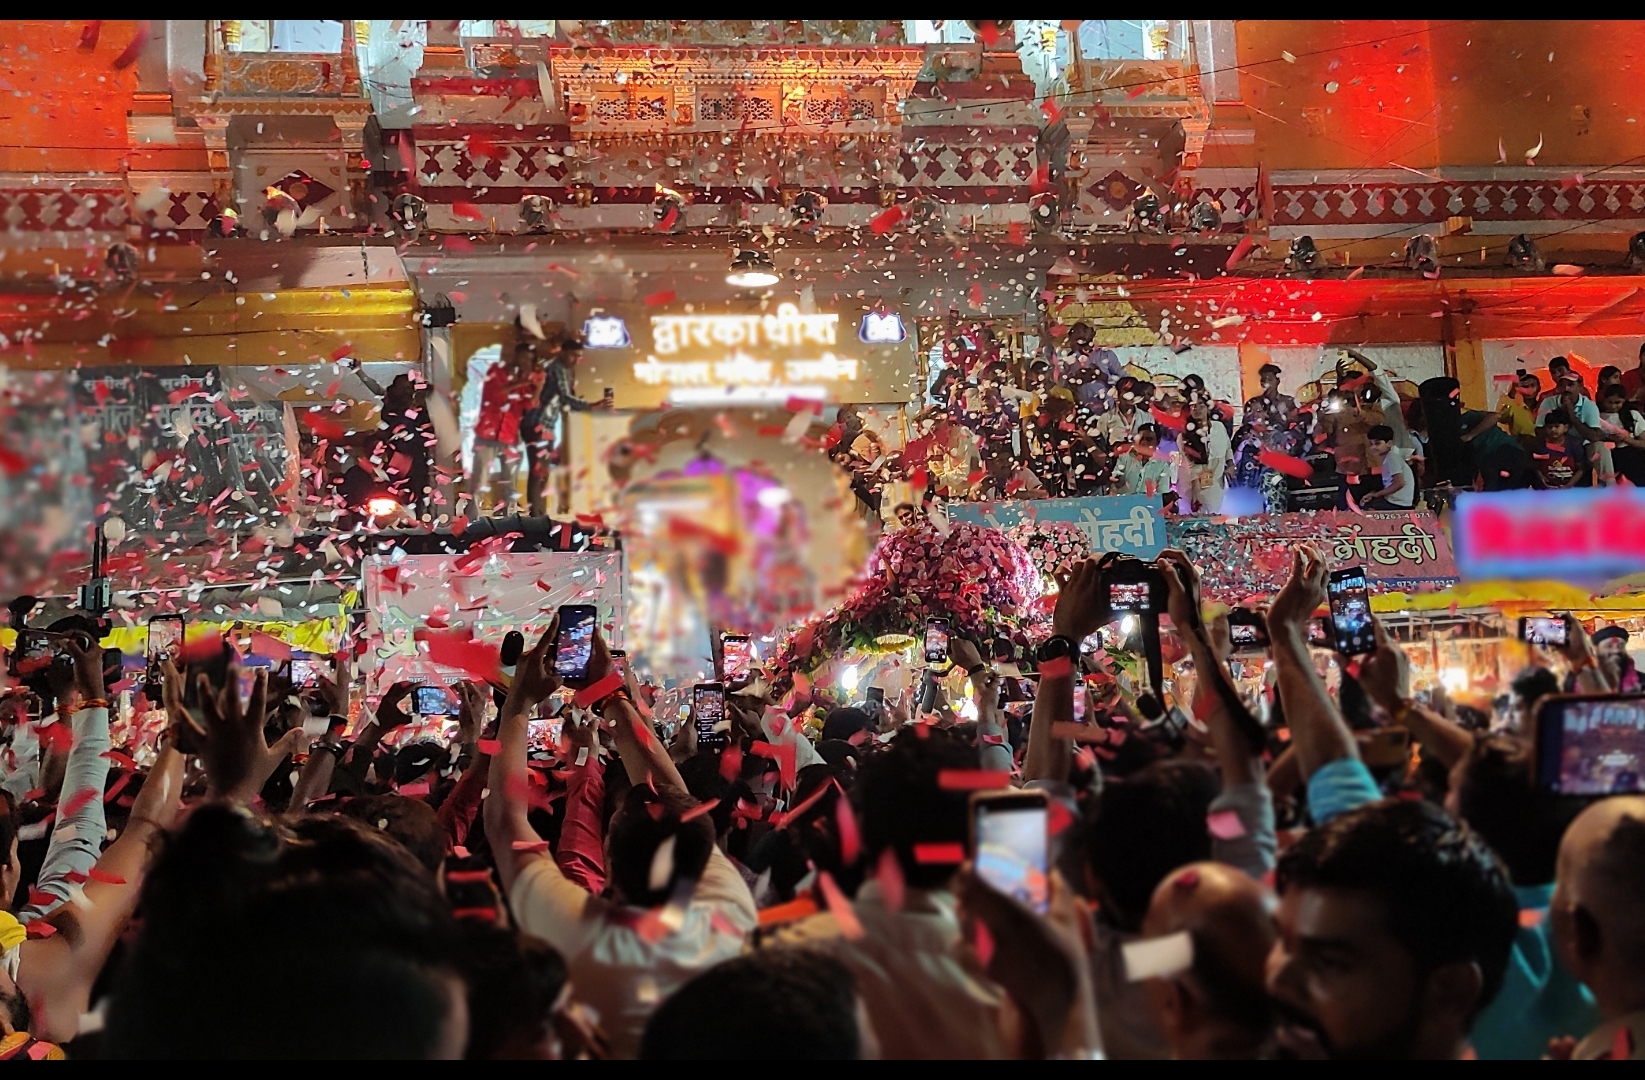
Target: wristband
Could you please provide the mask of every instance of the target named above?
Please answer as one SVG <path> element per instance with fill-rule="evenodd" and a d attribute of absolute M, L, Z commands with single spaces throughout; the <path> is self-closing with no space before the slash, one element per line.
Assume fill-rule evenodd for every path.
<path fill-rule="evenodd" d="M 974 678 L 981 672 L 988 668 L 988 664 L 980 662 L 966 669 L 968 677 Z"/>
<path fill-rule="evenodd" d="M 92 709 L 109 709 L 110 705 L 108 699 L 98 698 L 92 698 L 81 701 L 75 710 L 75 712 Z"/>
<path fill-rule="evenodd" d="M 625 686 L 623 677 L 615 671 L 578 692 L 573 699 L 573 704 L 580 708 L 588 708 Z"/>

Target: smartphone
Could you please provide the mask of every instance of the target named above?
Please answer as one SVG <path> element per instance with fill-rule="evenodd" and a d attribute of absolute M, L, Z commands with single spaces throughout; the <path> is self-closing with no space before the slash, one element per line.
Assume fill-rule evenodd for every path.
<path fill-rule="evenodd" d="M 950 621 L 945 618 L 929 618 L 926 623 L 924 650 L 925 662 L 929 665 L 942 665 L 947 663 L 949 658 L 949 643 Z"/>
<path fill-rule="evenodd" d="M 1364 655 L 1374 651 L 1375 645 L 1365 567 L 1353 567 L 1331 572 L 1328 581 L 1328 594 L 1335 651 L 1344 656 Z"/>
<path fill-rule="evenodd" d="M 1084 723 L 1087 715 L 1087 702 L 1089 695 L 1089 689 L 1086 682 L 1083 678 L 1074 683 L 1073 704 L 1073 722 L 1078 723 Z"/>
<path fill-rule="evenodd" d="M 290 678 L 293 686 L 299 690 L 307 690 L 318 686 L 320 679 L 324 673 L 322 662 L 313 659 L 293 658 L 290 667 Z"/>
<path fill-rule="evenodd" d="M 594 605 L 566 605 L 559 608 L 557 636 L 555 646 L 555 672 L 561 679 L 582 679 L 586 677 L 592 654 L 592 644 L 595 627 L 596 611 Z"/>
<path fill-rule="evenodd" d="M 1038 913 L 1045 914 L 1049 907 L 1049 847 L 1047 798 L 1041 791 L 975 792 L 970 799 L 971 847 L 976 873 L 993 888 L 1019 901 Z"/>
<path fill-rule="evenodd" d="M 745 682 L 752 676 L 753 665 L 753 647 L 749 634 L 721 634 L 721 678 L 726 683 L 737 684 Z"/>
<path fill-rule="evenodd" d="M 1532 644 L 1557 647 L 1566 645 L 1568 640 L 1568 627 L 1565 617 L 1522 617 L 1519 621 L 1519 636 L 1522 641 Z"/>
<path fill-rule="evenodd" d="M 869 686 L 865 692 L 865 701 L 883 705 L 885 696 L 884 688 L 877 686 Z"/>
<path fill-rule="evenodd" d="M 725 691 L 723 683 L 703 683 L 694 685 L 692 695 L 692 716 L 696 726 L 698 747 L 723 747 L 729 744 L 728 730 L 723 726 L 725 718 Z"/>
<path fill-rule="evenodd" d="M 1230 638 L 1235 652 L 1256 652 L 1268 648 L 1270 641 L 1266 628 L 1266 618 L 1260 613 L 1243 608 L 1234 608 L 1229 612 L 1228 619 Z"/>
<path fill-rule="evenodd" d="M 1538 709 L 1536 724 L 1536 774 L 1539 787 L 1553 795 L 1598 796 L 1645 793 L 1645 695 L 1556 695 L 1545 698 Z"/>
<path fill-rule="evenodd" d="M 178 661 L 184 638 L 184 617 L 178 614 L 152 616 L 147 622 L 147 648 L 146 653 L 148 666 L 146 681 L 157 685 L 160 681 L 160 663 L 165 660 Z"/>
<path fill-rule="evenodd" d="M 450 689 L 443 685 L 424 685 L 413 688 L 414 710 L 420 716 L 451 716 L 457 713 L 457 704 Z"/>

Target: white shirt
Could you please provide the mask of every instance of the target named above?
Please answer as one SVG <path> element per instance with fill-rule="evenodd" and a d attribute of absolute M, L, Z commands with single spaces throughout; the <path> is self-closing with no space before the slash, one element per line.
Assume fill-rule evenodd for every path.
<path fill-rule="evenodd" d="M 1406 461 L 1407 451 L 1392 445 L 1380 465 L 1382 484 L 1385 489 L 1392 485 L 1396 477 L 1402 478 L 1404 482 L 1397 491 L 1381 496 L 1392 506 L 1398 508 L 1409 508 L 1414 505 L 1416 483 L 1414 473 Z"/>
<path fill-rule="evenodd" d="M 727 857 L 716 848 L 711 854 L 678 929 L 649 941 L 638 924 L 646 913 L 596 897 L 565 877 L 551 857 L 528 859 L 514 882 L 509 898 L 520 928 L 551 943 L 565 958 L 578 999 L 596 1010 L 616 1058 L 636 1058 L 646 1021 L 659 1003 L 691 978 L 717 964 L 740 954 L 758 921 L 756 906 L 747 885 Z"/>

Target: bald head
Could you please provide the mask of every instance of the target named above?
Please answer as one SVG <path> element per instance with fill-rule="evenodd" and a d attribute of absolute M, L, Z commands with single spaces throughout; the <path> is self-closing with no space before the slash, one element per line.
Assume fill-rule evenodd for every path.
<path fill-rule="evenodd" d="M 1270 890 L 1237 869 L 1214 861 L 1186 865 L 1167 875 L 1155 891 L 1143 923 L 1143 935 L 1153 938 L 1186 931 L 1194 944 L 1192 969 L 1173 980 L 1157 980 L 1149 992 L 1152 1011 L 1172 1046 L 1173 1057 L 1246 1056 L 1268 1032 L 1271 1020 L 1265 984 L 1265 964 L 1277 934 L 1273 916 L 1274 898 Z"/>
<path fill-rule="evenodd" d="M 1573 821 L 1562 840 L 1559 854 L 1557 895 L 1554 902 L 1555 910 L 1565 914 L 1577 948 L 1588 951 L 1602 943 L 1604 950 L 1638 977 L 1645 977 L 1645 796 L 1620 796 L 1601 800 L 1588 807 Z M 1591 943 L 1586 938 L 1596 933 L 1599 940 Z"/>
<path fill-rule="evenodd" d="M 1203 862 L 1187 865 L 1168 875 L 1154 892 L 1143 925 L 1144 936 L 1155 937 L 1186 930 L 1193 935 L 1196 960 L 1209 952 L 1230 974 L 1254 987 L 1263 986 L 1266 959 L 1276 934 L 1273 916 L 1274 899 L 1271 891 L 1241 871 L 1222 863 Z"/>

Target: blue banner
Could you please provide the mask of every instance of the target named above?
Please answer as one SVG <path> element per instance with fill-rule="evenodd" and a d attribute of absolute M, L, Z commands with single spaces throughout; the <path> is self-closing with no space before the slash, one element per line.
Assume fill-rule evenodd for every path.
<path fill-rule="evenodd" d="M 1633 486 L 1540 491 L 1528 490 L 1459 494 L 1453 525 L 1453 541 L 1457 565 L 1465 578 L 1550 579 L 1590 585 L 1645 570 L 1645 493 Z"/>
<path fill-rule="evenodd" d="M 1165 546 L 1166 536 L 1163 512 L 1157 500 L 1144 496 L 1115 496 L 1036 500 L 952 503 L 944 507 L 948 519 L 1008 530 L 1021 524 L 1033 522 L 1057 522 L 1072 525 L 1084 533 L 1094 554 L 1118 552 L 1144 559 L 1154 559 Z"/>

